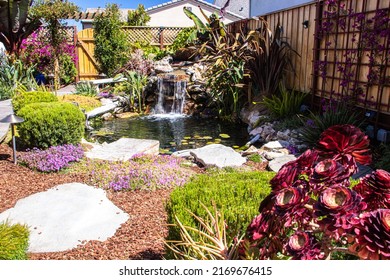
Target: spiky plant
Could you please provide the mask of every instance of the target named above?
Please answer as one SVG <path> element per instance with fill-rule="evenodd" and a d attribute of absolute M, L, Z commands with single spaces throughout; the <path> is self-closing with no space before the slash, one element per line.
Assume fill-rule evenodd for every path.
<path fill-rule="evenodd" d="M 201 203 L 207 214 L 206 218 L 200 217 L 189 211 L 188 212 L 198 221 L 200 226 L 199 228 L 183 225 L 175 215 L 176 224 L 170 225 L 179 227 L 180 231 L 180 240 L 168 240 L 164 243 L 173 254 L 175 259 L 194 260 L 231 260 L 238 259 L 239 240 L 235 239 L 232 244 L 228 244 L 226 231 L 227 225 L 224 220 L 223 213 L 219 212 L 214 204 L 213 208 L 214 212 L 213 214 L 205 205 Z M 197 238 L 193 238 L 194 234 Z"/>

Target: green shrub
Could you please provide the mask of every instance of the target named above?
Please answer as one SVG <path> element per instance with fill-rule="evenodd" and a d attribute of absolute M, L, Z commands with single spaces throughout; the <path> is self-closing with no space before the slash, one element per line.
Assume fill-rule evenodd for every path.
<path fill-rule="evenodd" d="M 270 179 L 275 175 L 271 172 L 241 172 L 237 171 L 227 172 L 226 171 L 207 174 L 203 174 L 195 177 L 188 183 L 182 187 L 176 189 L 172 192 L 169 200 L 166 205 L 167 217 L 168 224 L 176 224 L 175 215 L 183 225 L 191 227 L 197 227 L 199 226 L 194 218 L 187 210 L 204 219 L 207 219 L 207 213 L 202 203 L 208 208 L 212 210 L 214 202 L 217 208 L 223 215 L 227 225 L 227 235 L 228 242 L 231 242 L 233 237 L 244 234 L 250 222 L 258 212 L 258 206 L 262 199 L 270 193 L 269 183 Z M 169 227 L 169 231 L 167 240 L 180 240 L 180 229 L 177 227 Z"/>
<path fill-rule="evenodd" d="M 18 114 L 19 110 L 23 108 L 25 106 L 29 104 L 43 102 L 53 102 L 58 101 L 57 97 L 52 93 L 51 92 L 37 91 L 29 91 L 19 90 L 19 92 L 13 97 L 12 102 L 13 108 L 15 113 Z"/>
<path fill-rule="evenodd" d="M 18 224 L 11 225 L 7 222 L 2 222 L 4 223 L 0 223 L 0 260 L 26 260 L 27 258 L 28 241 L 29 237 L 29 231 L 27 226 Z"/>
<path fill-rule="evenodd" d="M 122 29 L 123 23 L 121 20 L 121 14 L 118 5 L 114 4 L 106 4 L 105 12 L 96 16 L 93 21 L 95 45 L 94 56 L 99 65 L 99 71 L 110 77 L 114 76 L 115 71 L 121 67 L 127 62 L 129 55 L 128 48 L 129 50 L 129 43 L 127 42 L 126 35 Z"/>
<path fill-rule="evenodd" d="M 25 121 L 18 126 L 18 132 L 23 143 L 28 147 L 36 147 L 45 149 L 51 146 L 56 146 L 64 144 L 76 144 L 80 142 L 84 132 L 84 126 L 85 116 L 77 106 L 73 104 L 62 102 L 51 102 L 49 103 L 35 103 L 24 106 L 19 112 L 19 114 Z"/>
<path fill-rule="evenodd" d="M 186 27 L 180 31 L 172 44 L 168 47 L 169 51 L 173 52 L 173 53 L 177 51 L 178 49 L 186 47 L 189 43 L 190 44 L 196 40 L 196 36 L 195 38 L 191 35 L 196 34 L 196 28 L 194 27 Z"/>

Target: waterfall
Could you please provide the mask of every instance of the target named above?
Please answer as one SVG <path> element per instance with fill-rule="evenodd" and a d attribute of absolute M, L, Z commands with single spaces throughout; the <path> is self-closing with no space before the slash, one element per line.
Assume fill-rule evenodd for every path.
<path fill-rule="evenodd" d="M 187 77 L 186 75 L 164 74 L 165 75 L 159 75 L 157 83 L 158 87 L 158 93 L 157 102 L 154 109 L 154 114 L 183 114 L 185 102 L 186 95 Z"/>

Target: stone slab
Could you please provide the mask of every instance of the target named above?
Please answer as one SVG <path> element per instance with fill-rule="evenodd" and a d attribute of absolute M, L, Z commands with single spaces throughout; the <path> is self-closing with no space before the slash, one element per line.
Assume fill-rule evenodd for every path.
<path fill-rule="evenodd" d="M 242 157 L 238 152 L 234 151 L 234 149 L 230 147 L 225 146 L 221 144 L 211 144 L 205 146 L 201 148 L 195 149 L 189 153 L 198 161 L 203 165 L 207 167 L 211 166 L 215 166 L 220 168 L 227 167 L 235 167 L 242 166 L 246 162 L 246 158 Z"/>
<path fill-rule="evenodd" d="M 13 107 L 12 109 L 11 99 L 6 100 L 0 101 L 0 119 L 2 119 L 7 116 L 13 113 Z M 1 123 L 0 121 L 0 143 L 3 141 L 7 134 L 9 130 L 10 125 L 7 123 Z"/>
<path fill-rule="evenodd" d="M 274 159 L 269 162 L 268 166 L 272 171 L 277 172 L 279 171 L 282 166 L 288 162 L 295 160 L 297 158 L 293 155 L 284 155 L 286 156 L 278 157 Z"/>
<path fill-rule="evenodd" d="M 44 192 L 34 194 L 18 201 L 13 208 L 8 209 L 0 214 L 0 222 L 7 220 L 12 224 L 17 223 L 28 225 L 30 230 L 29 245 L 28 251 L 36 253 L 41 252 L 55 252 L 68 250 L 76 247 L 86 241 L 93 240 L 104 241 L 115 234 L 120 225 L 129 219 L 129 215 L 117 207 L 108 199 L 104 190 L 96 188 L 80 183 L 69 183 L 54 187 Z"/>
<path fill-rule="evenodd" d="M 93 159 L 98 159 L 112 161 L 126 161 L 130 159 L 137 154 L 142 154 L 159 155 L 159 150 L 160 144 L 158 140 L 141 139 L 127 138 L 122 138 L 114 142 L 107 144 L 92 144 L 91 142 L 92 149 L 85 153 L 86 157 Z"/>

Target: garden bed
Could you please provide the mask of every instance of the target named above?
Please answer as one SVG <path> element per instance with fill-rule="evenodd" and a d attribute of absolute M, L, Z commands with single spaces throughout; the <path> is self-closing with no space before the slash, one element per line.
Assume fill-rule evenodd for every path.
<path fill-rule="evenodd" d="M 166 220 L 166 216 L 164 208 L 164 201 L 168 198 L 171 191 L 170 189 L 151 191 L 132 191 L 116 192 L 108 190 L 107 194 L 110 200 L 121 209 L 130 215 L 130 219 L 119 228 L 114 236 L 103 242 L 97 241 L 91 241 L 74 249 L 67 251 L 52 253 L 29 254 L 29 259 L 54 259 L 58 260 L 63 259 L 100 259 L 104 260 L 113 259 L 161 259 L 164 252 L 163 239 L 167 232 Z M 35 172 L 25 167 L 13 164 L 12 159 L 12 149 L 5 145 L 0 145 L 0 213 L 9 208 L 13 207 L 18 200 L 35 193 L 44 191 L 62 183 L 77 182 L 90 183 L 90 179 L 86 176 L 79 174 L 60 174 L 56 173 L 46 174 Z"/>

